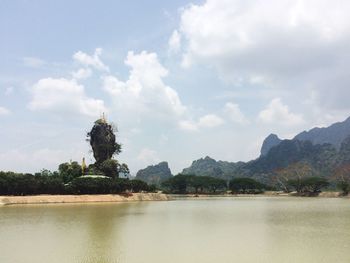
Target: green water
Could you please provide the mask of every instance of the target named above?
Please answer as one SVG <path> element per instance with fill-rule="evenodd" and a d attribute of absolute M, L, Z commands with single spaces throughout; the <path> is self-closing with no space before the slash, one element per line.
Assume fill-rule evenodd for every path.
<path fill-rule="evenodd" d="M 283 198 L 245 197 L 243 198 L 213 198 L 205 200 L 181 200 L 166 202 L 147 202 L 103 204 L 45 205 L 10 206 L 0 207 L 0 263 L 58 262 L 62 263 L 81 262 L 101 263 L 112 262 L 142 263 L 157 262 L 177 263 L 182 262 L 304 262 L 350 262 L 350 199 L 304 198 Z"/>

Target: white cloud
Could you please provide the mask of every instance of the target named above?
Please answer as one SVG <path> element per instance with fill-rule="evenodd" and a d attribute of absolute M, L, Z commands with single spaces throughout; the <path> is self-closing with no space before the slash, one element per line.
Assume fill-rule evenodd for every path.
<path fill-rule="evenodd" d="M 302 115 L 297 114 L 293 113 L 290 112 L 288 106 L 283 104 L 280 98 L 274 98 L 269 104 L 266 109 L 263 110 L 259 113 L 258 120 L 263 123 L 270 124 L 280 124 L 288 126 L 294 126 L 299 125 L 304 123 L 304 121 Z"/>
<path fill-rule="evenodd" d="M 197 123 L 196 123 L 192 121 L 186 120 L 182 120 L 180 121 L 179 122 L 179 127 L 181 130 L 188 131 L 198 131 L 198 128 Z"/>
<path fill-rule="evenodd" d="M 0 105 L 0 116 L 9 115 L 11 113 L 10 110 L 6 109 L 8 108 L 2 107 Z"/>
<path fill-rule="evenodd" d="M 198 131 L 202 128 L 212 128 L 220 126 L 224 124 L 224 120 L 220 117 L 214 114 L 208 114 L 198 118 L 200 119 L 196 122 L 195 122 L 191 120 L 180 120 L 178 124 L 180 129 L 186 131 Z"/>
<path fill-rule="evenodd" d="M 157 152 L 151 149 L 147 148 L 143 148 L 140 152 L 137 157 L 137 159 L 143 163 L 144 165 L 155 164 L 159 162 L 160 162 L 160 158 L 158 157 Z"/>
<path fill-rule="evenodd" d="M 168 43 L 169 47 L 169 51 L 175 53 L 179 51 L 181 47 L 181 36 L 177 30 L 174 30 L 170 38 L 169 39 Z"/>
<path fill-rule="evenodd" d="M 198 122 L 198 126 L 201 127 L 211 128 L 219 126 L 223 124 L 224 122 L 224 120 L 216 115 L 214 114 L 209 114 L 200 118 Z"/>
<path fill-rule="evenodd" d="M 23 64 L 28 67 L 37 68 L 44 66 L 46 63 L 45 61 L 39 58 L 35 57 L 25 57 L 21 60 L 23 60 Z"/>
<path fill-rule="evenodd" d="M 84 115 L 93 116 L 100 116 L 101 113 L 107 111 L 102 100 L 91 98 L 86 95 L 84 87 L 76 82 L 75 80 L 70 80 L 62 78 L 58 79 L 50 78 L 45 78 L 38 81 L 32 88 L 33 97 L 28 107 L 32 110 L 47 110 L 61 112 L 77 112 Z"/>
<path fill-rule="evenodd" d="M 284 0 L 277 1 L 269 0 L 264 1 L 254 0 L 250 1 L 238 0 L 207 0 L 200 4 L 191 4 L 182 9 L 180 23 L 177 29 L 182 38 L 182 65 L 188 67 L 194 64 L 202 64 L 215 68 L 223 79 L 237 84 L 237 80 L 247 86 L 255 85 L 268 87 L 294 94 L 293 99 L 298 100 L 301 93 L 314 89 L 318 95 L 316 102 L 328 110 L 333 109 L 350 109 L 350 105 L 347 100 L 350 95 L 350 78 L 348 72 L 350 64 L 347 54 L 350 54 L 350 20 L 348 14 L 350 7 L 350 2 L 345 0 L 300 0 L 296 1 Z"/>
<path fill-rule="evenodd" d="M 336 4 L 329 0 L 319 0 L 297 1 L 282 0 L 277 2 L 270 0 L 262 2 L 257 0 L 248 2 L 239 0 L 228 1 L 224 0 L 207 0 L 203 5 L 191 5 L 183 9 L 179 30 L 187 40 L 187 55 L 194 59 L 213 59 L 213 62 L 226 63 L 233 58 L 233 66 L 249 67 L 254 68 L 252 64 L 258 62 L 252 58 L 267 58 L 266 55 L 273 57 L 273 61 L 263 60 L 256 65 L 256 69 L 260 71 L 264 66 L 275 70 L 279 67 L 290 67 L 298 58 L 299 64 L 316 58 L 314 52 L 302 54 L 307 57 L 298 56 L 296 59 L 291 56 L 306 50 L 315 51 L 323 58 L 321 47 L 325 44 L 333 44 L 344 37 L 344 33 L 348 34 L 350 29 L 347 11 L 350 7 L 350 2 L 341 0 Z M 269 48 L 271 53 L 265 54 Z M 271 54 L 278 51 L 277 55 Z"/>
<path fill-rule="evenodd" d="M 249 122 L 248 120 L 242 112 L 239 107 L 239 105 L 231 102 L 229 102 L 225 104 L 225 106 L 224 111 L 233 122 L 241 124 L 248 124 Z"/>
<path fill-rule="evenodd" d="M 181 117 L 185 113 L 186 108 L 182 103 L 176 90 L 168 86 L 163 82 L 163 78 L 168 75 L 168 71 L 159 63 L 157 54 L 144 51 L 136 55 L 134 52 L 128 52 L 127 58 L 125 60 L 125 64 L 131 68 L 128 79 L 126 81 L 122 81 L 114 76 L 107 76 L 102 78 L 104 83 L 103 87 L 115 100 L 114 106 L 117 111 L 127 111 L 129 116 L 133 113 L 138 116 L 157 117 L 164 117 L 168 119 L 177 118 Z"/>
<path fill-rule="evenodd" d="M 91 69 L 87 68 L 79 68 L 81 69 L 76 70 L 78 71 L 72 72 L 72 77 L 77 80 L 81 79 L 85 79 L 91 76 L 92 72 Z"/>
<path fill-rule="evenodd" d="M 105 71 L 109 72 L 109 68 L 101 61 L 100 57 L 102 53 L 102 49 L 100 48 L 96 48 L 94 53 L 93 55 L 89 55 L 81 51 L 76 52 L 73 56 L 73 59 L 81 64 L 85 66 L 90 66 L 98 70 Z"/>

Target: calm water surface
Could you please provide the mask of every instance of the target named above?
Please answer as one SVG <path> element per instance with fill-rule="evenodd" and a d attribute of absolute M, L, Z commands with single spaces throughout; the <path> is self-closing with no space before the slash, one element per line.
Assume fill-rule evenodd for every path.
<path fill-rule="evenodd" d="M 74 262 L 81 263 L 107 263 L 111 262 L 132 263 L 165 262 L 170 263 L 189 262 L 187 263 L 227 262 L 350 262 L 350 200 L 342 199 L 308 198 L 289 198 L 242 197 L 238 198 L 213 198 L 205 200 L 179 200 L 167 202 L 151 202 L 100 204 L 33 205 L 0 207 L 0 263 L 9 263 Z"/>

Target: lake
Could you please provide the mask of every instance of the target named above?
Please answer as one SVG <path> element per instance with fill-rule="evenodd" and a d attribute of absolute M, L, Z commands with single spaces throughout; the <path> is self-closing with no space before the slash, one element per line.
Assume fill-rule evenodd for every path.
<path fill-rule="evenodd" d="M 29 205 L 0 207 L 0 263 L 39 263 L 43 262 L 58 263 L 107 263 L 111 262 L 132 263 L 165 262 L 169 263 L 190 262 L 271 262 L 350 262 L 350 200 L 337 198 L 249 197 L 215 198 L 179 200 L 159 202 L 80 204 Z"/>

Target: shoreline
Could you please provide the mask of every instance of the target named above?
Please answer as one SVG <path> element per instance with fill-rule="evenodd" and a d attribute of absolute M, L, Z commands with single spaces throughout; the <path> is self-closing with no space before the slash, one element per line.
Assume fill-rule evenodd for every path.
<path fill-rule="evenodd" d="M 115 194 L 89 195 L 45 195 L 23 196 L 0 196 L 0 206 L 14 205 L 33 204 L 62 204 L 66 203 L 70 204 L 75 203 L 89 203 L 112 202 L 126 202 L 149 201 L 167 201 L 172 200 L 170 196 L 162 193 L 133 193 L 132 195 L 128 196 L 119 195 Z"/>
<path fill-rule="evenodd" d="M 266 192 L 258 194 L 169 194 L 174 198 L 185 198 L 194 199 L 201 198 L 222 197 L 293 197 L 314 198 L 350 198 L 350 194 L 346 196 L 344 196 L 339 192 L 322 192 L 317 195 L 313 196 L 301 195 L 296 194 L 295 192 L 287 193 L 276 191 L 266 191 Z"/>
<path fill-rule="evenodd" d="M 174 194 L 152 193 L 134 193 L 130 196 L 114 194 L 108 194 L 94 195 L 90 194 L 80 195 L 45 195 L 23 196 L 0 196 L 0 206 L 34 204 L 58 204 L 87 203 L 120 202 L 156 201 L 167 201 L 181 199 L 194 199 L 232 197 L 302 197 L 306 198 L 309 196 L 299 196 L 292 193 L 288 193 L 270 191 L 260 194 L 219 194 L 215 195 L 205 194 Z M 342 196 L 339 192 L 322 192 L 317 196 L 313 196 L 308 198 L 350 198 L 350 195 L 346 196 Z"/>

